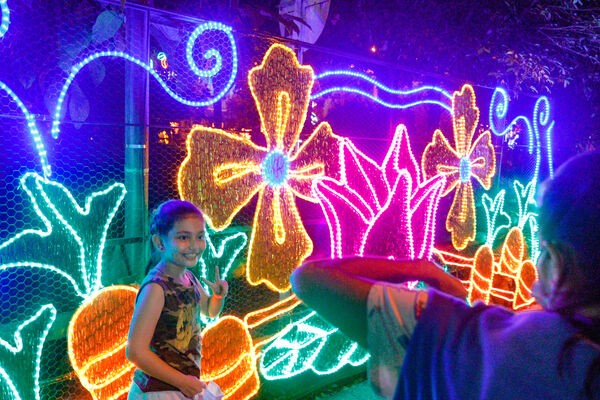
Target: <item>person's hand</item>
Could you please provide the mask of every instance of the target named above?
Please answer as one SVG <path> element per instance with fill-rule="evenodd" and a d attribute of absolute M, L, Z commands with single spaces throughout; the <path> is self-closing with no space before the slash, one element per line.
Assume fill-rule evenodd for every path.
<path fill-rule="evenodd" d="M 219 274 L 219 267 L 215 265 L 215 282 L 210 281 L 205 278 L 202 278 L 203 282 L 207 284 L 211 289 L 213 294 L 222 297 L 226 296 L 228 291 L 228 285 L 227 281 L 220 279 Z"/>
<path fill-rule="evenodd" d="M 196 394 L 200 393 L 207 385 L 198 378 L 194 376 L 190 375 L 185 375 L 178 387 L 181 392 L 188 398 L 193 399 Z"/>
<path fill-rule="evenodd" d="M 443 292 L 458 298 L 463 299 L 467 297 L 468 293 L 466 289 L 462 283 L 459 279 L 441 270 L 440 271 L 435 280 L 432 284 L 435 288 Z"/>

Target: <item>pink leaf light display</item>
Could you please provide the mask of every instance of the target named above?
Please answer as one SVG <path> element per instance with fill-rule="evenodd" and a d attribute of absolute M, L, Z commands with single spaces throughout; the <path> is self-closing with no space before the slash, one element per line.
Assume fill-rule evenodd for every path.
<path fill-rule="evenodd" d="M 436 210 L 446 179 L 444 175 L 437 175 L 426 181 L 421 181 L 420 170 L 411 149 L 407 131 L 404 125 L 398 125 L 393 140 L 382 164 L 378 164 L 356 148 L 350 140 L 344 139 L 341 182 L 327 177 L 313 183 L 313 192 L 319 200 L 329 226 L 332 258 L 339 258 L 350 255 L 369 256 L 380 256 L 396 259 L 430 258 L 433 246 Z"/>

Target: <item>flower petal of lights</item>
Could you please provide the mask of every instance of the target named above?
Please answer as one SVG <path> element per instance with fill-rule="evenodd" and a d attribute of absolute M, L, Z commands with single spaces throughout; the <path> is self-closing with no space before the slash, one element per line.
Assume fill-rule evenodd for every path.
<path fill-rule="evenodd" d="M 91 394 L 94 400 L 114 400 L 128 392 L 135 369 L 135 365 L 126 359 L 125 352 L 129 327 L 135 306 L 135 300 L 138 290 L 129 286 L 110 286 L 99 291 L 91 298 L 82 303 L 71 319 L 68 329 L 68 351 L 71 364 L 82 384 Z"/>
<path fill-rule="evenodd" d="M 342 163 L 344 167 L 341 182 L 326 178 L 314 184 L 313 189 L 319 200 L 329 226 L 332 258 L 339 258 L 350 255 L 371 255 L 395 258 L 429 258 L 432 249 L 437 205 L 445 182 L 445 175 L 436 176 L 425 182 L 421 182 L 420 173 L 415 157 L 412 153 L 406 128 L 400 124 L 396 130 L 393 141 L 381 166 L 358 150 L 349 140 L 345 140 Z M 393 240 L 381 240 L 382 236 L 393 237 Z"/>
<path fill-rule="evenodd" d="M 249 72 L 248 81 L 261 118 L 261 129 L 266 138 L 267 147 L 258 146 L 247 138 L 221 130 L 197 126 L 191 131 L 187 140 L 188 155 L 180 167 L 178 178 L 178 189 L 181 197 L 194 203 L 202 209 L 208 223 L 216 230 L 221 230 L 228 226 L 236 214 L 258 191 L 259 195 L 249 247 L 247 279 L 253 286 L 265 282 L 271 289 L 282 292 L 290 289 L 289 275 L 312 251 L 312 243 L 302 224 L 295 203 L 294 195 L 316 202 L 309 189 L 312 180 L 324 176 L 339 178 L 341 142 L 326 123 L 321 123 L 299 149 L 295 150 L 299 135 L 305 121 L 313 79 L 312 67 L 299 65 L 294 53 L 284 45 L 273 45 L 267 52 L 262 63 Z"/>
<path fill-rule="evenodd" d="M 432 142 L 427 145 L 422 158 L 422 170 L 426 179 L 441 173 L 446 176 L 447 180 L 443 195 L 447 195 L 458 186 L 452 205 L 446 220 L 446 229 L 451 232 L 453 246 L 459 250 L 464 249 L 475 237 L 476 217 L 473 190 L 471 179 L 473 176 L 487 190 L 491 185 L 491 179 L 495 173 L 495 154 L 489 131 L 482 133 L 471 146 L 472 139 L 479 120 L 479 110 L 476 106 L 473 88 L 469 85 L 464 85 L 460 91 L 453 94 L 452 107 L 454 139 L 455 147 L 451 147 L 444 135 L 438 129 L 434 134 Z"/>

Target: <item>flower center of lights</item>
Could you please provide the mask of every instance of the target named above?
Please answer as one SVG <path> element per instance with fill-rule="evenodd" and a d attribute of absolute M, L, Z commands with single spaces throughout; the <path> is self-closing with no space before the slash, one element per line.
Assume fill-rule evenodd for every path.
<path fill-rule="evenodd" d="M 266 156 L 262 163 L 262 174 L 263 178 L 268 185 L 272 187 L 280 187 L 287 181 L 290 164 L 289 159 L 286 154 L 285 154 L 279 150 L 273 150 Z"/>
<path fill-rule="evenodd" d="M 467 157 L 463 157 L 460 159 L 459 168 L 459 174 L 460 180 L 464 183 L 465 183 L 469 182 L 471 174 L 471 170 L 470 159 Z"/>

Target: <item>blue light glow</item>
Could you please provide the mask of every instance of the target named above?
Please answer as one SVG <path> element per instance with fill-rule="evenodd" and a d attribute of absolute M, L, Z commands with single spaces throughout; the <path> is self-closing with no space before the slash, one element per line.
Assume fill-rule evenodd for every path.
<path fill-rule="evenodd" d="M 104 51 L 96 53 L 86 58 L 72 67 L 70 75 L 65 82 L 59 95 L 54 115 L 51 132 L 54 138 L 58 138 L 60 130 L 60 118 L 62 107 L 67 91 L 75 77 L 84 66 L 97 59 L 104 57 L 117 57 L 134 63 L 147 70 L 158 82 L 165 91 L 175 100 L 188 106 L 201 107 L 213 104 L 223 97 L 230 89 L 237 73 L 237 53 L 234 39 L 231 33 L 231 28 L 219 23 L 210 22 L 203 24 L 196 28 L 189 40 L 186 51 L 187 59 L 191 69 L 197 75 L 201 77 L 211 77 L 218 73 L 222 66 L 222 57 L 216 49 L 211 49 L 204 54 L 205 58 L 215 57 L 217 60 L 216 65 L 208 71 L 202 71 L 198 69 L 192 58 L 192 53 L 193 45 L 197 37 L 202 33 L 208 30 L 218 30 L 224 32 L 227 36 L 232 47 L 232 70 L 227 83 L 223 89 L 212 97 L 207 100 L 201 101 L 195 101 L 186 99 L 175 93 L 155 71 L 151 66 L 142 61 L 123 52 L 109 51 Z"/>
<path fill-rule="evenodd" d="M 353 71 L 343 70 L 336 70 L 334 71 L 327 71 L 315 76 L 315 80 L 332 76 L 349 76 L 362 79 L 389 93 L 399 95 L 409 95 L 426 91 L 433 91 L 441 94 L 450 100 L 452 99 L 451 94 L 441 88 L 433 86 L 424 86 L 409 90 L 399 90 L 390 88 L 364 74 Z"/>
<path fill-rule="evenodd" d="M 550 108 L 550 104 L 548 98 L 544 96 L 539 97 L 534 106 L 532 123 L 528 118 L 522 115 L 517 116 L 508 124 L 504 130 L 497 129 L 496 120 L 503 120 L 506 118 L 508 109 L 508 94 L 503 88 L 496 88 L 491 98 L 489 110 L 489 118 L 490 128 L 493 133 L 498 136 L 503 136 L 512 131 L 514 126 L 523 123 L 526 127 L 528 135 L 528 148 L 529 154 L 533 154 L 534 148 L 536 160 L 535 164 L 534 181 L 538 180 L 540 164 L 541 164 L 541 146 L 545 144 L 547 156 L 549 174 L 552 179 L 553 176 L 553 163 L 552 156 L 551 135 L 554 125 L 554 121 L 549 122 Z M 540 127 L 547 127 L 545 132 L 546 140 L 542 143 L 540 139 Z"/>
<path fill-rule="evenodd" d="M 280 187 L 287 182 L 290 165 L 290 161 L 286 154 L 281 151 L 276 149 L 267 154 L 262 163 L 262 176 L 269 186 L 274 187 Z"/>
<path fill-rule="evenodd" d="M 470 181 L 471 173 L 471 166 L 469 157 L 464 157 L 460 158 L 459 167 L 459 174 L 460 180 L 464 183 L 466 183 Z"/>
<path fill-rule="evenodd" d="M 42 167 L 44 176 L 48 178 L 51 174 L 51 168 L 47 159 L 47 153 L 39 131 L 36 125 L 35 120 L 32 114 L 30 114 L 27 108 L 15 93 L 0 80 L 0 89 L 4 90 L 9 95 L 22 111 L 27 121 L 28 128 L 33 139 L 38 156 L 39 156 Z"/>
<path fill-rule="evenodd" d="M 8 7 L 7 0 L 0 0 L 0 9 L 2 17 L 0 25 L 0 38 L 2 38 L 8 30 L 10 23 L 10 11 Z"/>
<path fill-rule="evenodd" d="M 311 96 L 310 99 L 314 100 L 327 94 L 340 91 L 345 92 L 357 94 L 361 95 L 386 107 L 396 109 L 405 109 L 425 104 L 431 104 L 440 106 L 446 110 L 451 113 L 452 111 L 451 106 L 439 101 L 435 100 L 424 100 L 401 104 L 395 104 L 384 101 L 362 90 L 350 87 L 332 87 Z"/>

